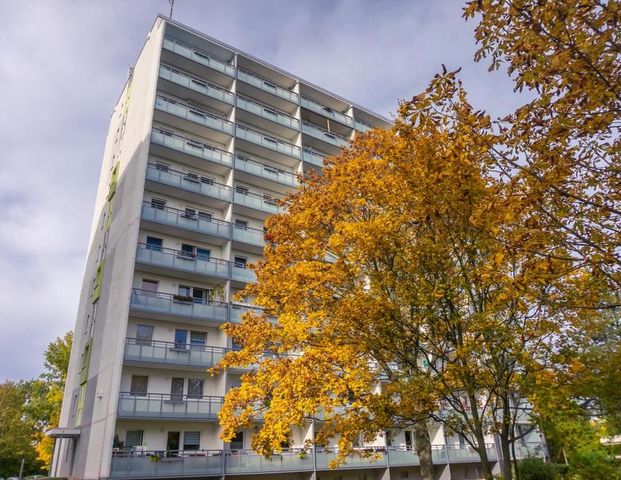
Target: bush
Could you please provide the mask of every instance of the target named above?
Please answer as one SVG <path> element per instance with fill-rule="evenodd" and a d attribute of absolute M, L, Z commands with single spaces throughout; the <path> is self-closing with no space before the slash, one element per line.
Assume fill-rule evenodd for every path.
<path fill-rule="evenodd" d="M 528 458 L 518 462 L 519 480 L 555 480 L 557 472 L 557 469 L 555 465 L 550 463 L 545 463 L 541 458 Z"/>

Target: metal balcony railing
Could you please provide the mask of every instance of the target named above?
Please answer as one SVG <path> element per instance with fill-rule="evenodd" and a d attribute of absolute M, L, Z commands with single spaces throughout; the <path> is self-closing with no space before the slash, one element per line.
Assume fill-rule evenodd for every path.
<path fill-rule="evenodd" d="M 236 127 L 236 136 L 247 141 L 284 154 L 292 157 L 299 158 L 300 156 L 300 147 L 274 138 L 241 125 L 237 124 Z"/>
<path fill-rule="evenodd" d="M 236 225 L 233 225 L 232 232 L 232 240 L 246 243 L 257 246 L 262 247 L 264 246 L 264 231 L 259 229 L 255 229 L 250 227 L 244 227 Z"/>
<path fill-rule="evenodd" d="M 168 185 L 217 199 L 223 200 L 229 202 L 231 201 L 231 187 L 214 181 L 210 179 L 193 174 L 186 173 L 178 171 L 153 163 L 148 163 L 146 177 L 149 180 Z"/>
<path fill-rule="evenodd" d="M 232 166 L 232 154 L 216 147 L 191 139 L 157 128 L 153 128 L 151 135 L 151 141 L 155 143 L 187 154 L 205 159 L 228 166 Z"/>
<path fill-rule="evenodd" d="M 242 96 L 238 94 L 236 102 L 237 107 L 262 117 L 279 124 L 283 125 L 292 129 L 299 130 L 299 120 L 287 114 L 277 110 L 271 107 Z"/>
<path fill-rule="evenodd" d="M 239 304 L 235 303 L 231 303 L 230 316 L 230 322 L 235 323 L 240 323 L 243 315 L 247 311 L 252 311 L 259 314 L 264 311 L 259 307 L 255 307 L 248 305 Z"/>
<path fill-rule="evenodd" d="M 235 70 L 234 66 L 225 61 L 214 56 L 198 50 L 181 42 L 165 37 L 163 43 L 163 48 L 176 53 L 206 66 L 223 73 L 232 77 L 235 75 Z"/>
<path fill-rule="evenodd" d="M 298 94 L 275 84 L 264 79 L 255 74 L 249 72 L 242 69 L 238 68 L 237 75 L 238 80 L 254 86 L 265 91 L 289 101 L 297 104 L 298 100 Z"/>
<path fill-rule="evenodd" d="M 349 145 L 349 140 L 334 133 L 323 129 L 319 127 L 308 122 L 302 122 L 302 131 L 314 137 L 324 141 L 338 147 L 344 147 Z"/>
<path fill-rule="evenodd" d="M 323 167 L 326 155 L 309 148 L 303 148 L 303 161 L 310 163 L 319 167 Z"/>
<path fill-rule="evenodd" d="M 237 154 L 235 157 L 235 169 L 249 173 L 259 177 L 267 179 L 286 185 L 294 187 L 298 185 L 297 177 L 295 174 L 273 166 L 255 161 L 245 156 Z"/>
<path fill-rule="evenodd" d="M 188 73 L 167 65 L 161 63 L 159 71 L 160 78 L 162 78 L 200 93 L 204 95 L 232 105 L 234 104 L 235 97 L 234 94 L 227 90 L 203 80 Z"/>
<path fill-rule="evenodd" d="M 209 216 L 202 215 L 201 213 L 190 213 L 186 211 L 158 205 L 151 202 L 145 201 L 142 207 L 142 218 L 146 220 L 177 227 L 226 239 L 230 239 L 230 223 L 226 221 L 215 219 Z"/>
<path fill-rule="evenodd" d="M 234 203 L 242 205 L 270 214 L 276 214 L 284 212 L 284 207 L 278 205 L 278 201 L 279 199 L 268 196 L 257 194 L 252 192 L 248 192 L 237 190 L 233 192 Z"/>
<path fill-rule="evenodd" d="M 178 316 L 222 322 L 228 321 L 228 305 L 226 302 L 214 301 L 207 299 L 197 299 L 185 297 L 178 295 L 159 292 L 155 292 L 139 289 L 132 289 L 131 300 L 131 309 L 160 314 L 168 314 Z"/>
<path fill-rule="evenodd" d="M 344 124 L 351 127 L 354 125 L 354 119 L 348 115 L 334 110 L 317 102 L 316 102 L 305 97 L 301 97 L 301 106 L 315 112 Z"/>
<path fill-rule="evenodd" d="M 175 116 L 230 135 L 233 135 L 234 123 L 229 121 L 210 112 L 182 103 L 170 98 L 158 95 L 155 102 L 155 109 L 163 111 Z"/>
<path fill-rule="evenodd" d="M 215 419 L 223 403 L 223 397 L 215 396 L 192 396 L 180 394 L 150 393 L 120 392 L 118 403 L 118 416 L 124 418 L 139 417 L 172 418 Z"/>
<path fill-rule="evenodd" d="M 228 278 L 229 262 L 226 260 L 198 255 L 194 253 L 159 247 L 142 243 L 138 243 L 136 255 L 136 261 L 143 264 L 159 266 L 213 277 Z"/>
<path fill-rule="evenodd" d="M 160 341 L 131 338 L 126 338 L 124 356 L 125 360 L 140 362 L 155 363 L 161 363 L 175 365 L 205 367 L 210 367 L 221 361 L 224 356 L 229 349 L 220 347 L 190 344 L 190 345 L 171 342 Z"/>

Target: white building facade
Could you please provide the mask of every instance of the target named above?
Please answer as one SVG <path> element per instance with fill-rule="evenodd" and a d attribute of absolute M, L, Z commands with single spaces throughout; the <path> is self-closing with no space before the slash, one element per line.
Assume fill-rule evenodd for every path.
<path fill-rule="evenodd" d="M 246 266 L 258 260 L 263 248 L 264 218 L 280 211 L 277 200 L 298 186 L 297 175 L 321 168 L 324 156 L 336 154 L 361 130 L 390 127 L 389 121 L 305 81 L 167 18 L 157 17 L 111 117 L 101 173 L 66 388 L 51 475 L 85 479 L 114 478 L 224 478 L 341 479 L 419 478 L 418 459 L 412 449 L 413 433 L 398 431 L 387 446 L 385 437 L 364 448 L 377 450 L 376 459 L 354 458 L 337 471 L 326 468 L 335 453 L 325 449 L 303 453 L 298 450 L 313 434 L 314 424 L 294 429 L 289 450 L 268 460 L 251 452 L 250 443 L 254 430 L 242 431 L 230 445 L 221 442 L 217 414 L 227 390 L 240 384 L 241 371 L 229 371 L 212 377 L 205 372 L 235 345 L 219 328 L 226 321 L 236 322 L 252 304 L 234 301 L 234 294 L 256 278 Z M 438 478 L 479 479 L 478 456 L 458 438 L 447 437 L 439 426 L 432 435 Z M 536 448 L 537 437 L 527 437 L 523 449 Z M 489 457 L 498 460 L 494 439 L 490 438 Z"/>

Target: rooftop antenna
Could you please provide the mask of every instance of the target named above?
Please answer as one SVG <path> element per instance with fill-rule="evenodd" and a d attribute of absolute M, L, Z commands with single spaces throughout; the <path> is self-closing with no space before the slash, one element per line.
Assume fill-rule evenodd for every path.
<path fill-rule="evenodd" d="M 169 18 L 171 19 L 173 18 L 173 14 L 174 4 L 175 0 L 168 0 L 168 1 L 170 5 L 170 13 Z"/>

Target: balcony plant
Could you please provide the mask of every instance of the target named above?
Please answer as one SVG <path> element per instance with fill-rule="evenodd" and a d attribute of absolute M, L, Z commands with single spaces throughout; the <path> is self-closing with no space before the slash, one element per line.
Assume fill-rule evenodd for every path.
<path fill-rule="evenodd" d="M 178 303 L 192 303 L 193 299 L 193 297 L 186 295 L 173 294 L 173 300 Z"/>
<path fill-rule="evenodd" d="M 157 453 L 150 455 L 149 458 L 150 461 L 156 463 L 161 461 L 161 455 Z"/>

